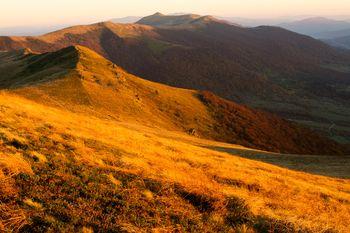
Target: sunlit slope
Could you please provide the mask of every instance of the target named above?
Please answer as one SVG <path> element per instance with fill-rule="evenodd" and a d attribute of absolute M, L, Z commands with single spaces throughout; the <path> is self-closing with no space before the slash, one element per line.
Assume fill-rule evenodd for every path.
<path fill-rule="evenodd" d="M 9 70 L 14 70 L 12 63 L 21 63 L 17 66 L 24 68 L 18 72 L 12 72 L 12 77 L 8 75 L 0 75 L 0 79 L 3 88 L 44 104 L 82 112 L 88 112 L 104 118 L 110 118 L 125 121 L 129 120 L 164 128 L 188 130 L 198 125 L 203 125 L 202 130 L 213 122 L 208 113 L 206 108 L 196 96 L 196 91 L 174 88 L 144 80 L 127 73 L 117 66 L 87 48 L 77 46 L 66 48 L 57 52 L 47 54 L 18 56 L 12 57 L 12 62 L 8 62 Z"/>
<path fill-rule="evenodd" d="M 301 154 L 344 154 L 344 149 L 336 143 L 304 128 L 273 115 L 245 107 L 220 98 L 210 93 L 175 88 L 141 79 L 128 73 L 91 50 L 80 46 L 64 48 L 56 52 L 43 54 L 34 54 L 23 51 L 12 52 L 3 54 L 0 60 L 4 61 L 0 70 L 4 70 L 5 75 L 0 75 L 0 83 L 1 87 L 40 103 L 86 114 L 90 114 L 105 119 L 113 119 L 125 122 L 132 122 L 164 129 L 186 132 L 196 136 L 244 145 L 249 147 L 271 151 Z"/>
<path fill-rule="evenodd" d="M 179 87 L 212 91 L 219 96 L 271 112 L 313 128 L 344 144 L 350 143 L 350 132 L 349 79 L 349 54 L 341 52 L 315 39 L 276 27 L 266 27 L 246 28 L 228 24 L 212 18 L 193 15 L 171 16 L 158 14 L 141 19 L 138 24 L 116 24 L 109 22 L 71 27 L 37 37 L 0 37 L 0 50 L 13 50 L 27 47 L 37 52 L 51 52 L 72 45 L 80 45 L 88 47 L 134 74 L 149 80 Z M 328 129 L 334 124 L 332 131 Z"/>
<path fill-rule="evenodd" d="M 26 232 L 50 231 L 57 232 L 78 232 L 84 229 L 98 232 L 115 231 L 128 232 L 152 230 L 164 231 L 225 232 L 242 229 L 253 229 L 258 232 L 294 232 L 298 230 L 302 232 L 348 232 L 350 223 L 350 179 L 331 178 L 293 171 L 264 163 L 242 158 L 236 155 L 243 153 L 259 155 L 264 153 L 237 146 L 199 139 L 182 133 L 142 126 L 138 124 L 124 123 L 111 119 L 101 119 L 90 114 L 76 113 L 60 108 L 46 106 L 3 91 L 0 95 L 0 208 L 4 214 L 0 216 L 0 229 L 21 229 Z M 349 164 L 349 160 L 344 158 L 337 166 L 344 167 L 342 177 L 350 177 L 349 170 L 345 169 Z M 323 171 L 328 169 L 329 175 L 337 175 L 325 162 L 318 170 Z M 219 152 L 216 148 L 226 148 L 231 153 Z M 309 156 L 299 156 L 298 161 L 307 160 Z M 292 169 L 298 169 L 298 166 L 285 162 Z M 278 160 L 283 165 L 283 156 Z M 315 173 L 315 167 L 309 170 Z M 231 152 L 236 150 L 237 154 Z"/>

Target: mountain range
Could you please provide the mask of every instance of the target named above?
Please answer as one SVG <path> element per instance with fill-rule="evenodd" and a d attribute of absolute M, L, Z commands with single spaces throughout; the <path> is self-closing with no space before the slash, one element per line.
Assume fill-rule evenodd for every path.
<path fill-rule="evenodd" d="M 151 26 L 154 21 L 168 24 L 169 17 L 158 14 L 143 19 L 136 24 L 116 24 L 109 22 L 67 28 L 38 37 L 0 37 L 0 50 L 14 50 L 22 48 L 29 48 L 35 52 L 51 52 L 72 45 L 82 45 L 91 49 L 125 69 L 129 72 L 152 81 L 160 82 L 172 86 L 211 91 L 220 96 L 249 106 L 263 109 L 311 126 L 328 134 L 331 125 L 336 124 L 331 133 L 338 141 L 349 141 L 349 96 L 348 87 L 350 82 L 349 77 L 349 53 L 341 52 L 317 40 L 279 28 L 271 27 L 244 28 L 208 17 L 200 17 L 193 20 L 191 16 L 170 16 L 171 21 L 175 18 L 179 20 L 179 25 L 162 27 Z"/>
<path fill-rule="evenodd" d="M 335 49 L 317 40 L 276 27 L 246 28 L 207 16 L 189 14 L 168 16 L 159 13 L 142 19 L 135 24 L 117 24 L 110 22 L 68 28 L 37 37 L 0 37 L 0 152 L 0 232 L 262 232 L 347 232 L 350 222 L 350 161 L 348 144 L 349 134 L 349 55 L 345 50 Z"/>
<path fill-rule="evenodd" d="M 286 23 L 280 24 L 279 26 L 298 33 L 308 35 L 317 38 L 321 38 L 326 39 L 333 32 L 350 29 L 350 23 L 346 21 L 336 20 L 326 18 L 322 17 L 315 17 L 311 18 L 307 18 L 302 20 Z"/>
<path fill-rule="evenodd" d="M 350 22 L 346 21 L 338 20 L 334 20 L 326 18 L 320 17 L 314 17 L 292 22 L 279 24 L 282 27 L 295 32 L 311 36 L 315 38 L 320 39 L 325 42 L 335 47 L 349 49 L 350 47 L 349 36 L 350 38 Z"/>

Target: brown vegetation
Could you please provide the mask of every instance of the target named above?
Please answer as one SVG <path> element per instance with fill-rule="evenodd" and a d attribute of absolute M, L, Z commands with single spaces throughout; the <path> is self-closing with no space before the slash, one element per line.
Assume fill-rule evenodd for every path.
<path fill-rule="evenodd" d="M 217 136 L 217 140 L 223 141 L 263 150 L 283 153 L 306 154 L 344 154 L 345 148 L 330 140 L 315 133 L 308 129 L 296 124 L 280 118 L 272 114 L 250 109 L 250 108 L 222 99 L 209 92 L 201 92 L 200 97 L 205 104 L 209 107 L 209 111 L 217 121 L 214 126 Z"/>

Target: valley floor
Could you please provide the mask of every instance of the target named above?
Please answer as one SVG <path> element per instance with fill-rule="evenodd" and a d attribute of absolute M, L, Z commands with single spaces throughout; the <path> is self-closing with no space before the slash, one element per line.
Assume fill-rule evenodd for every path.
<path fill-rule="evenodd" d="M 350 232 L 350 157 L 293 155 L 282 155 L 253 150 L 239 146 L 199 139 L 185 134 L 118 121 L 106 117 L 105 119 L 46 106 L 3 92 L 0 96 L 0 209 L 0 231 L 9 230 L 28 232 L 140 232 L 148 231 L 163 232 L 292 232 Z"/>

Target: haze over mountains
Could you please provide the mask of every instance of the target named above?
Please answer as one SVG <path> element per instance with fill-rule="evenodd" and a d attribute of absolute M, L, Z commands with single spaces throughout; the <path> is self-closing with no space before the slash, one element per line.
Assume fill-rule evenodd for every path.
<path fill-rule="evenodd" d="M 333 46 L 346 49 L 350 49 L 350 31 L 346 30 L 348 31 L 337 32 L 335 33 L 344 34 L 342 33 L 347 33 L 347 35 L 346 36 L 342 36 L 331 39 L 324 39 L 325 42 Z"/>
<path fill-rule="evenodd" d="M 309 18 L 302 20 L 278 25 L 289 30 L 303 34 L 311 36 L 315 38 L 320 39 L 333 46 L 336 47 L 349 49 L 350 47 L 349 39 L 350 35 L 350 21 L 334 20 L 330 19 L 321 17 L 317 17 L 315 18 Z"/>
<path fill-rule="evenodd" d="M 39 26 L 27 26 L 7 27 L 0 27 L 0 36 L 37 36 L 68 27 L 70 25 L 57 25 L 47 26 L 43 26 L 37 25 Z"/>
<path fill-rule="evenodd" d="M 131 23 L 135 23 L 141 19 L 143 17 L 137 16 L 125 16 L 127 17 L 115 18 L 111 19 L 110 21 L 114 23 L 126 23 L 124 24 Z"/>
<path fill-rule="evenodd" d="M 298 21 L 287 23 L 280 24 L 280 26 L 289 30 L 297 32 L 301 34 L 309 35 L 314 37 L 317 38 L 327 38 L 326 34 L 334 32 L 343 30 L 350 29 L 350 22 L 335 20 L 330 19 L 321 17 L 316 17 L 314 18 L 309 18 Z"/>

